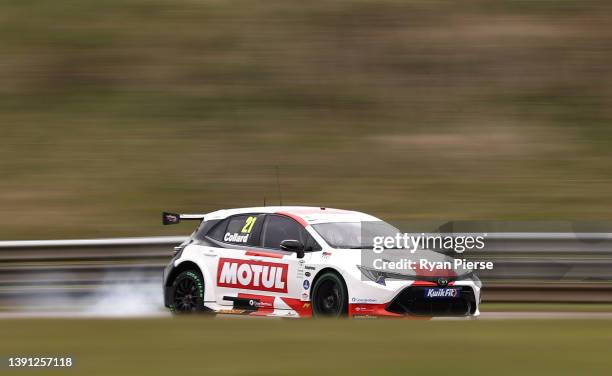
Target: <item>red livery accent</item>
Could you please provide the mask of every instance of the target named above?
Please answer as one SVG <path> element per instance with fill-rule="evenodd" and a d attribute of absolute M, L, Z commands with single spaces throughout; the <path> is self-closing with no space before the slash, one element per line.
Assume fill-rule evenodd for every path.
<path fill-rule="evenodd" d="M 350 303 L 349 306 L 349 317 L 367 317 L 371 316 L 382 317 L 403 317 L 403 315 L 392 312 L 386 310 L 386 304 L 354 304 Z"/>
<path fill-rule="evenodd" d="M 413 282 L 412 286 L 438 286 L 437 283 L 428 281 L 422 281 L 418 280 L 414 282 Z M 448 286 L 453 286 L 454 284 L 454 282 L 450 282 L 449 281 Z"/>
<path fill-rule="evenodd" d="M 412 286 L 436 286 L 438 285 L 434 282 L 426 281 L 422 281 L 418 280 L 413 282 Z"/>
<path fill-rule="evenodd" d="M 292 213 L 284 212 L 278 212 L 275 214 L 283 215 L 289 217 L 293 219 L 299 223 L 304 227 L 307 227 L 308 225 L 308 224 L 303 218 L 298 215 Z"/>
<path fill-rule="evenodd" d="M 286 293 L 288 290 L 287 282 L 288 268 L 287 264 L 260 261 L 225 258 L 219 258 L 217 274 L 217 285 L 220 286 L 240 289 L 257 290 Z"/>
<path fill-rule="evenodd" d="M 288 298 L 282 297 L 283 302 L 287 304 L 292 309 L 296 311 L 299 317 L 306 318 L 312 317 L 312 307 L 311 302 L 305 301 L 301 301 L 300 299 Z"/>
<path fill-rule="evenodd" d="M 386 304 L 354 304 L 350 303 L 349 306 L 349 317 L 360 318 L 400 318 L 406 320 L 430 320 L 432 317 L 422 316 L 416 316 L 404 315 L 392 312 L 386 310 Z"/>
<path fill-rule="evenodd" d="M 279 254 L 271 252 L 259 251 L 251 250 L 247 250 L 245 255 L 248 256 L 256 256 L 274 258 L 281 258 L 284 256 L 281 254 Z"/>
<path fill-rule="evenodd" d="M 439 270 L 433 270 L 431 271 L 425 268 L 419 268 L 421 267 L 417 264 L 415 268 L 413 268 L 413 269 L 417 275 L 417 276 L 430 277 L 455 277 L 456 273 L 452 270 L 445 270 L 447 269 Z"/>

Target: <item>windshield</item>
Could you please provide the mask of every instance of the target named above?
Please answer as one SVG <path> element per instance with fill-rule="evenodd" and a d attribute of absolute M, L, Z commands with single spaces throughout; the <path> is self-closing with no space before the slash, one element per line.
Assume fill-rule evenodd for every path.
<path fill-rule="evenodd" d="M 395 237 L 400 231 L 388 223 L 381 221 L 370 221 L 368 222 L 340 222 L 316 224 L 312 226 L 323 239 L 331 246 L 335 248 L 351 248 L 358 249 L 373 248 L 373 237 Z"/>

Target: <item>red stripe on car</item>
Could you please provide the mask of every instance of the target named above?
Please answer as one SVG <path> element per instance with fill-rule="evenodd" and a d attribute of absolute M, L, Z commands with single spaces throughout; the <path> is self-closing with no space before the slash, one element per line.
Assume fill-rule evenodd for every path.
<path fill-rule="evenodd" d="M 271 252 L 259 251 L 251 250 L 247 250 L 245 254 L 247 256 L 257 256 L 275 258 L 283 258 L 284 255 L 276 253 Z"/>
<path fill-rule="evenodd" d="M 370 317 L 403 317 L 403 315 L 397 313 L 391 312 L 386 310 L 386 304 L 354 304 L 350 303 L 348 312 L 350 317 L 363 317 L 361 318 Z"/>
<path fill-rule="evenodd" d="M 278 212 L 275 214 L 283 215 L 289 217 L 293 219 L 299 223 L 304 227 L 308 227 L 308 223 L 301 217 L 295 214 L 287 212 Z"/>
<path fill-rule="evenodd" d="M 298 313 L 299 317 L 312 317 L 312 309 L 311 302 L 306 302 L 298 299 L 292 298 L 281 297 L 282 300 L 292 309 Z"/>
<path fill-rule="evenodd" d="M 434 282 L 426 281 L 416 281 L 411 285 L 414 286 L 436 286 L 438 285 Z"/>

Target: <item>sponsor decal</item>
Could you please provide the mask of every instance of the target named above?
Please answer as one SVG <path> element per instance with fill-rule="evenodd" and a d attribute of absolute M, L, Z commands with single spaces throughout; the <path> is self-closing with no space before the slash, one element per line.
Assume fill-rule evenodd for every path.
<path fill-rule="evenodd" d="M 242 235 L 237 233 L 226 233 L 223 238 L 225 242 L 242 243 L 247 243 L 250 234 L 246 234 Z"/>
<path fill-rule="evenodd" d="M 305 269 L 308 270 L 315 270 L 317 269 L 313 266 L 305 266 Z"/>
<path fill-rule="evenodd" d="M 308 290 L 310 286 L 310 282 L 308 280 L 304 280 L 303 284 L 303 288 L 306 290 Z"/>
<path fill-rule="evenodd" d="M 377 301 L 377 299 L 371 298 L 360 298 L 354 297 L 350 300 L 354 303 L 376 303 Z"/>
<path fill-rule="evenodd" d="M 243 314 L 248 313 L 247 310 L 239 309 L 222 309 L 216 312 L 223 314 Z"/>
<path fill-rule="evenodd" d="M 459 289 L 449 288 L 431 288 L 425 290 L 425 297 L 428 298 L 456 298 L 459 294 Z"/>
<path fill-rule="evenodd" d="M 326 259 L 330 257 L 333 254 L 330 252 L 322 252 L 322 258 Z"/>
<path fill-rule="evenodd" d="M 311 273 L 309 272 L 305 272 L 305 276 L 308 277 L 312 276 L 311 275 Z"/>
<path fill-rule="evenodd" d="M 309 294 L 307 293 L 303 293 L 302 295 L 302 299 L 305 300 L 307 300 L 309 298 Z"/>
<path fill-rule="evenodd" d="M 238 296 L 239 299 L 244 299 L 249 301 L 253 301 L 253 305 L 249 307 L 250 311 L 249 315 L 264 316 L 270 314 L 274 311 L 273 303 L 275 298 L 273 296 L 269 296 L 252 294 L 239 293 Z M 243 308 L 241 307 L 233 307 L 236 308 Z"/>
<path fill-rule="evenodd" d="M 441 277 L 437 279 L 437 284 L 440 286 L 447 286 L 449 282 L 447 278 L 443 277 Z"/>
<path fill-rule="evenodd" d="M 378 317 L 373 315 L 363 314 L 354 314 L 352 317 L 356 319 L 378 319 Z"/>
<path fill-rule="evenodd" d="M 268 262 L 251 260 L 245 260 L 226 258 L 219 259 L 217 278 L 217 285 L 221 287 L 227 287 L 252 290 L 258 290 L 287 293 L 287 285 L 288 265 L 286 264 Z"/>
<path fill-rule="evenodd" d="M 300 259 L 298 263 L 298 266 L 296 276 L 299 279 L 303 279 L 304 275 L 304 273 L 305 267 L 304 269 L 305 261 L 302 259 Z"/>
<path fill-rule="evenodd" d="M 292 309 L 298 316 L 303 317 L 312 317 L 312 308 L 309 303 L 307 306 L 306 303 L 299 300 L 298 299 L 286 298 L 281 297 L 280 299 Z"/>

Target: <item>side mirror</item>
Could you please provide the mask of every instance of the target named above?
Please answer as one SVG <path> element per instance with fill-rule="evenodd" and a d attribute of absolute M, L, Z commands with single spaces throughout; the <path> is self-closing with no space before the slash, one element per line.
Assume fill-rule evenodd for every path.
<path fill-rule="evenodd" d="M 300 241 L 296 240 L 285 240 L 281 242 L 280 246 L 282 250 L 296 253 L 298 259 L 299 257 L 300 259 L 304 257 L 304 246 Z"/>

